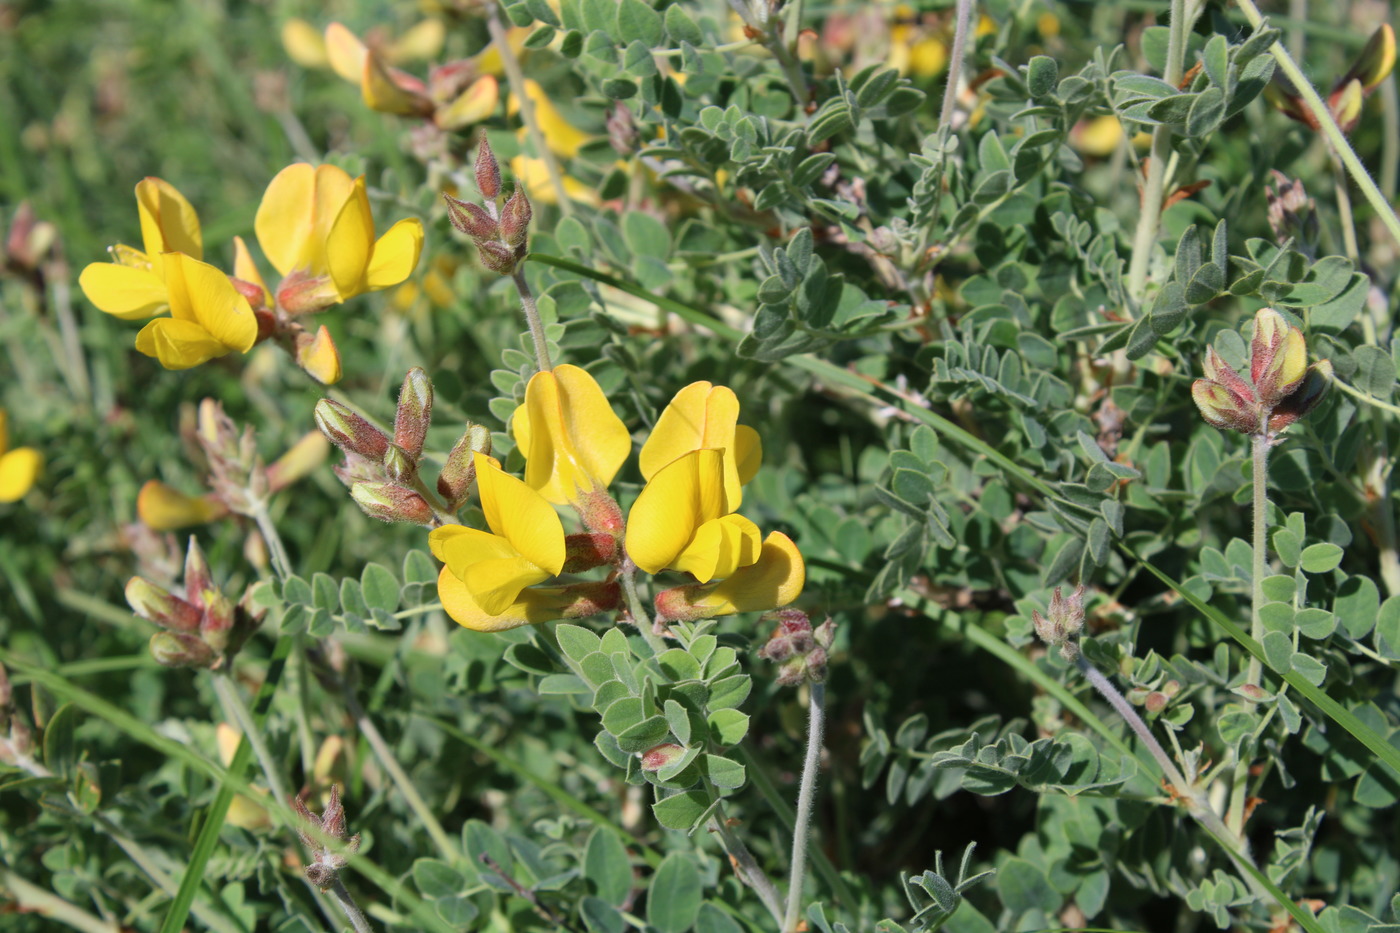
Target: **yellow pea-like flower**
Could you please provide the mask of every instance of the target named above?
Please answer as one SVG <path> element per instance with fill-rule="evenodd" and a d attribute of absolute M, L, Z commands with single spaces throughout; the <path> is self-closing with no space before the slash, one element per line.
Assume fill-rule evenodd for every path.
<path fill-rule="evenodd" d="M 527 386 L 525 402 L 514 412 L 512 427 L 516 441 L 526 460 L 525 483 L 553 504 L 576 503 L 596 490 L 606 489 L 632 449 L 630 433 L 611 407 L 600 386 L 588 372 L 576 366 L 565 364 L 534 374 Z"/>
<path fill-rule="evenodd" d="M 154 478 L 143 485 L 137 497 L 137 515 L 141 522 L 153 530 L 163 532 L 206 523 L 227 514 L 227 508 L 221 503 L 209 496 L 189 496 Z"/>
<path fill-rule="evenodd" d="M 24 447 L 9 449 L 8 440 L 7 412 L 0 408 L 0 504 L 18 501 L 32 488 L 42 469 L 43 463 L 42 455 L 34 448 Z"/>
<path fill-rule="evenodd" d="M 667 568 L 692 574 L 700 583 L 730 576 L 740 568 L 754 563 L 759 558 L 761 533 L 750 520 L 733 513 L 726 487 L 725 454 L 718 449 L 692 450 L 657 470 L 636 500 L 629 514 L 625 541 L 628 555 L 641 570 L 654 574 Z"/>
<path fill-rule="evenodd" d="M 247 352 L 257 339 L 258 327 L 252 308 L 221 270 L 182 253 L 168 253 L 163 256 L 170 315 L 150 321 L 136 337 L 136 350 L 156 358 L 167 369 L 187 369 L 232 351 Z"/>
<path fill-rule="evenodd" d="M 422 223 L 417 217 L 400 220 L 378 239 L 363 177 L 353 179 L 338 166 L 298 163 L 282 170 L 269 184 L 255 218 L 255 233 L 269 261 L 285 278 L 293 276 L 316 283 L 306 304 L 320 307 L 404 282 L 417 264 L 424 239 Z"/>
<path fill-rule="evenodd" d="M 805 564 L 795 544 L 782 532 L 771 532 L 764 541 L 760 555 L 756 561 L 718 582 L 677 587 L 660 593 L 655 600 L 659 616 L 662 620 L 689 621 L 739 613 L 767 611 L 787 605 L 799 596 L 805 583 Z"/>
<path fill-rule="evenodd" d="M 523 482 L 503 472 L 494 460 L 481 453 L 473 454 L 481 505 L 490 532 L 458 525 L 444 525 L 430 533 L 431 551 L 464 586 L 473 603 L 488 615 L 499 615 L 511 607 L 524 589 L 562 572 L 566 551 L 563 528 L 557 513 L 546 499 Z"/>
<path fill-rule="evenodd" d="M 182 253 L 196 260 L 203 259 L 202 234 L 197 214 L 188 200 L 173 186 L 159 178 L 149 177 L 138 183 L 135 190 L 143 244 L 143 251 L 120 243 L 110 250 L 116 262 L 89 264 L 80 275 L 78 283 L 90 301 L 102 311 L 125 320 L 141 320 L 163 312 L 169 305 L 163 254 Z"/>
<path fill-rule="evenodd" d="M 461 626 L 475 631 L 498 632 L 529 624 L 536 624 L 567 618 L 583 618 L 616 607 L 619 597 L 616 583 L 597 582 L 562 586 L 534 586 L 521 590 L 512 602 L 498 613 L 488 613 L 482 608 L 465 583 L 444 566 L 437 581 L 439 598 L 449 616 Z"/>
<path fill-rule="evenodd" d="M 663 411 L 640 453 L 640 468 L 644 478 L 650 480 L 662 468 L 674 460 L 692 451 L 709 448 L 723 451 L 724 490 L 732 512 L 742 502 L 742 487 L 754 477 L 762 461 L 761 439 L 754 429 L 737 423 L 739 401 L 731 389 L 700 380 L 680 390 Z"/>

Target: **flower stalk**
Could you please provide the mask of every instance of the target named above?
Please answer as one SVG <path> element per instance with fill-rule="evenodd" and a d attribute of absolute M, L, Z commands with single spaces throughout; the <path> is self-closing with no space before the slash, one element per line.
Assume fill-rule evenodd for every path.
<path fill-rule="evenodd" d="M 787 906 L 782 928 L 785 933 L 796 933 L 800 929 L 799 918 L 813 805 L 823 740 L 824 718 L 825 684 L 821 682 L 813 682 L 810 687 L 808 705 L 809 718 L 807 747 L 800 781 L 794 828 Z"/>

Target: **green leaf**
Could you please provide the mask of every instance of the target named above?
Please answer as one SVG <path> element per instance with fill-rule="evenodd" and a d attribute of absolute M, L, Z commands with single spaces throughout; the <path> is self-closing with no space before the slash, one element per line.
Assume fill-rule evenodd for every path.
<path fill-rule="evenodd" d="M 712 903 L 706 902 L 701 907 L 695 923 L 695 933 L 743 933 L 743 928 L 733 919 Z"/>
<path fill-rule="evenodd" d="M 340 608 L 339 589 L 334 579 L 325 573 L 319 572 L 314 574 L 311 583 L 313 594 L 312 604 L 316 607 L 335 614 Z"/>
<path fill-rule="evenodd" d="M 579 911 L 588 933 L 623 933 L 627 928 L 627 923 L 623 915 L 617 908 L 598 898 L 585 896 L 579 903 Z"/>
<path fill-rule="evenodd" d="M 433 900 L 453 896 L 465 889 L 467 880 L 454 868 L 442 860 L 429 858 L 420 858 L 414 861 L 412 868 L 412 876 L 419 891 L 425 898 Z"/>
<path fill-rule="evenodd" d="M 614 833 L 599 827 L 594 829 L 587 842 L 583 857 L 583 874 L 589 883 L 594 894 L 607 903 L 619 906 L 624 904 L 631 890 L 633 875 L 626 849 Z"/>
<path fill-rule="evenodd" d="M 1225 100 L 1224 91 L 1218 87 L 1210 87 L 1195 97 L 1186 120 L 1186 132 L 1187 136 L 1200 137 L 1214 131 L 1219 126 L 1225 115 Z"/>
<path fill-rule="evenodd" d="M 1298 673 L 1314 686 L 1320 685 L 1326 677 L 1326 664 L 1309 655 L 1301 652 L 1296 652 L 1291 655 L 1291 664 L 1292 670 Z"/>
<path fill-rule="evenodd" d="M 365 602 L 371 610 L 381 609 L 389 613 L 395 612 L 398 608 L 400 600 L 400 585 L 390 570 L 377 563 L 370 563 L 365 566 L 361 576 L 361 586 Z"/>
<path fill-rule="evenodd" d="M 689 652 L 680 648 L 673 648 L 666 651 L 657 658 L 657 663 L 663 672 L 673 681 L 681 681 L 694 680 L 700 678 L 700 664 Z"/>
<path fill-rule="evenodd" d="M 601 638 L 584 627 L 560 622 L 555 629 L 555 635 L 561 650 L 567 657 L 576 662 L 580 662 L 585 657 L 601 649 Z"/>
<path fill-rule="evenodd" d="M 702 760 L 702 772 L 709 781 L 717 787 L 725 789 L 735 789 L 743 786 L 746 779 L 745 768 L 739 763 L 723 757 L 714 755 L 703 755 Z"/>
<path fill-rule="evenodd" d="M 717 710 L 738 707 L 748 696 L 752 687 L 752 678 L 746 674 L 737 674 L 717 680 L 710 684 L 710 696 L 707 706 L 712 710 Z"/>
<path fill-rule="evenodd" d="M 1391 596 L 1382 605 L 1377 615 L 1374 639 L 1377 651 L 1387 658 L 1400 660 L 1400 596 Z"/>
<path fill-rule="evenodd" d="M 1049 94 L 1054 90 L 1058 77 L 1058 65 L 1054 59 L 1043 55 L 1032 56 L 1027 65 L 1026 82 L 1032 98 L 1040 98 Z"/>
<path fill-rule="evenodd" d="M 44 727 L 43 740 L 43 761 L 50 771 L 61 777 L 71 776 L 77 761 L 76 743 L 74 733 L 80 709 L 72 702 L 61 705 L 50 717 Z"/>
<path fill-rule="evenodd" d="M 282 584 L 282 598 L 289 603 L 311 606 L 314 602 L 313 591 L 309 584 L 301 577 L 293 575 L 287 578 Z"/>
<path fill-rule="evenodd" d="M 699 869 L 692 856 L 682 852 L 673 852 L 665 858 L 653 877 L 647 893 L 647 921 L 661 933 L 686 933 L 695 923 L 702 903 L 703 885 Z"/>
<path fill-rule="evenodd" d="M 1014 914 L 1021 914 L 1033 910 L 1038 910 L 1048 915 L 1054 914 L 1062 904 L 1064 898 L 1056 890 L 1043 870 L 1025 859 L 1014 857 L 1007 860 L 997 872 L 994 883 L 1005 907 Z"/>
<path fill-rule="evenodd" d="M 1360 390 L 1383 400 L 1389 399 L 1396 384 L 1396 363 L 1389 353 L 1379 347 L 1364 344 L 1353 352 L 1352 359 L 1356 366 L 1356 370 L 1351 380 L 1353 385 Z"/>
<path fill-rule="evenodd" d="M 741 741 L 747 733 L 749 725 L 749 716 L 737 710 L 731 709 L 722 709 L 712 712 L 708 717 L 707 721 L 715 741 L 721 745 L 732 746 Z"/>
<path fill-rule="evenodd" d="M 1339 623 L 1351 638 L 1358 640 L 1368 635 L 1377 622 L 1381 603 L 1379 589 L 1371 578 L 1360 576 L 1350 576 L 1342 583 L 1334 600 L 1333 609 Z"/>
<path fill-rule="evenodd" d="M 675 736 L 677 742 L 682 745 L 689 745 L 691 736 L 691 723 L 688 712 L 675 699 L 667 699 L 664 704 L 664 715 L 670 728 L 671 733 Z"/>
<path fill-rule="evenodd" d="M 643 0 L 620 0 L 617 7 L 616 36 L 625 43 L 638 40 L 650 47 L 659 47 L 664 36 L 664 28 L 662 16 Z"/>
<path fill-rule="evenodd" d="M 1319 543 L 1307 547 L 1302 551 L 1300 566 L 1303 571 L 1312 574 L 1324 573 L 1334 570 L 1339 566 L 1343 553 L 1342 548 L 1335 544 L 1329 543 Z"/>
<path fill-rule="evenodd" d="M 684 41 L 698 47 L 703 43 L 704 39 L 703 33 L 681 4 L 672 4 L 665 9 L 664 24 L 667 33 L 674 44 L 678 46 Z"/>
<path fill-rule="evenodd" d="M 653 813 L 660 824 L 669 829 L 684 831 L 689 831 L 709 808 L 710 802 L 707 795 L 700 791 L 687 791 L 667 797 L 653 804 Z"/>

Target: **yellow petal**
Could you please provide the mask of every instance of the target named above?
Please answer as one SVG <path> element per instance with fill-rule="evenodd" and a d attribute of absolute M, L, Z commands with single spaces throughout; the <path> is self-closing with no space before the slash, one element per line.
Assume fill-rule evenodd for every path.
<path fill-rule="evenodd" d="M 534 202 L 552 204 L 557 203 L 557 195 L 549 177 L 548 170 L 543 159 L 528 157 L 522 154 L 512 159 L 510 163 L 511 171 L 516 183 L 524 187 L 530 199 Z M 567 174 L 563 179 L 565 192 L 570 200 L 588 204 L 597 204 L 599 199 L 596 190 L 585 185 Z"/>
<path fill-rule="evenodd" d="M 159 178 L 147 177 L 137 184 L 136 192 L 145 252 L 153 258 L 167 252 L 181 252 L 198 260 L 202 258 L 202 235 L 197 215 L 189 201 L 173 186 Z"/>
<path fill-rule="evenodd" d="M 1115 115 L 1104 115 L 1080 122 L 1071 130 L 1070 141 L 1073 148 L 1084 154 L 1103 157 L 1112 154 L 1124 137 L 1124 128 Z"/>
<path fill-rule="evenodd" d="M 18 501 L 31 489 L 42 469 L 43 463 L 42 455 L 35 449 L 27 447 L 20 447 L 0 455 L 0 503 L 8 503 Z"/>
<path fill-rule="evenodd" d="M 532 79 L 526 79 L 525 84 L 525 94 L 533 107 L 536 120 L 549 148 L 557 155 L 565 159 L 573 158 L 592 137 L 572 126 L 554 106 L 541 85 Z M 514 105 L 513 114 L 519 107 L 518 100 Z"/>
<path fill-rule="evenodd" d="M 172 316 L 179 320 L 194 321 L 226 350 L 248 351 L 256 340 L 258 329 L 256 319 L 246 299 L 240 294 L 223 272 L 212 266 L 180 253 L 165 254 Z"/>
<path fill-rule="evenodd" d="M 308 163 L 296 163 L 280 171 L 268 185 L 255 217 L 255 233 L 264 253 L 273 266 L 284 276 L 290 273 L 303 259 L 311 232 L 311 205 L 315 196 L 315 168 Z"/>
<path fill-rule="evenodd" d="M 696 619 L 753 611 L 766 611 L 789 604 L 800 594 L 805 582 L 805 565 L 800 553 L 793 542 L 780 532 L 772 532 L 763 543 L 762 552 L 756 562 L 739 570 L 721 582 L 707 585 L 682 587 L 658 596 L 658 605 L 669 619 L 678 617 L 682 614 L 666 612 L 668 595 L 676 600 L 685 611 L 685 618 Z"/>
<path fill-rule="evenodd" d="M 168 295 L 165 283 L 159 275 L 151 270 L 114 263 L 92 263 L 85 267 L 79 278 L 79 285 L 87 297 L 99 310 L 125 320 L 137 320 L 144 319 L 164 310 L 168 304 Z"/>
<path fill-rule="evenodd" d="M 643 477 L 649 479 L 663 466 L 690 451 L 705 448 L 719 449 L 725 452 L 725 488 L 730 510 L 738 507 L 742 497 L 736 430 L 739 403 L 732 390 L 700 380 L 678 391 L 662 413 L 640 453 L 639 464 Z M 761 447 L 756 450 L 757 434 L 746 428 L 744 456 L 750 479 L 758 466 L 753 457 L 761 458 Z"/>
<path fill-rule="evenodd" d="M 510 542 L 519 554 L 549 576 L 557 574 L 562 570 L 566 552 L 562 522 L 546 498 L 525 483 L 499 469 L 490 458 L 478 452 L 473 454 L 482 509 L 488 525 L 493 532 Z"/>
<path fill-rule="evenodd" d="M 758 527 L 748 519 L 735 513 L 705 522 L 696 532 L 692 540 L 670 565 L 673 569 L 691 574 L 701 583 L 731 575 L 739 568 L 753 564 L 760 556 L 762 536 Z"/>
<path fill-rule="evenodd" d="M 1363 88 L 1359 80 L 1352 80 L 1338 93 L 1333 95 L 1331 101 L 1331 108 L 1335 120 L 1343 129 L 1347 129 L 1358 120 L 1364 103 L 1364 95 Z"/>
<path fill-rule="evenodd" d="M 478 54 L 475 60 L 478 72 L 498 76 L 502 75 L 504 71 L 503 60 L 496 43 L 492 42 Z M 517 56 L 524 50 L 524 43 L 532 31 L 529 27 L 512 27 L 506 33 L 508 46 Z"/>
<path fill-rule="evenodd" d="M 378 290 L 398 284 L 406 280 L 418 263 L 424 240 L 423 222 L 416 218 L 406 218 L 396 223 L 374 244 L 370 261 L 365 274 L 367 290 Z"/>
<path fill-rule="evenodd" d="M 692 541 L 701 526 L 728 513 L 723 480 L 723 454 L 716 450 L 696 450 L 679 457 L 656 472 L 634 502 L 628 517 L 625 544 L 628 555 L 639 568 L 652 575 L 672 565 Z"/>
<path fill-rule="evenodd" d="M 239 279 L 257 286 L 262 290 L 265 306 L 271 307 L 272 303 L 271 293 L 259 271 L 244 240 L 240 235 L 233 238 L 235 247 L 234 276 Z"/>
<path fill-rule="evenodd" d="M 486 613 L 472 596 L 466 585 L 445 566 L 440 573 L 438 583 L 438 595 L 448 615 L 461 626 L 475 631 L 488 632 L 502 631 L 528 624 L 537 624 L 561 618 L 561 609 L 571 601 L 559 588 L 537 587 L 522 590 L 514 601 L 498 614 Z"/>
<path fill-rule="evenodd" d="M 326 263 L 333 282 L 342 299 L 347 299 L 363 292 L 365 272 L 374 243 L 374 225 L 363 176 L 354 181 L 350 195 L 343 203 L 330 229 L 326 244 Z"/>
<path fill-rule="evenodd" d="M 745 485 L 753 479 L 761 465 L 763 453 L 761 439 L 757 431 L 748 425 L 738 425 L 735 430 L 734 451 L 734 458 L 740 484 Z"/>
<path fill-rule="evenodd" d="M 307 433 L 274 462 L 267 467 L 268 480 L 273 492 L 281 489 L 311 473 L 324 462 L 329 453 L 329 442 L 319 430 L 314 430 Z"/>
<path fill-rule="evenodd" d="M 362 42 L 347 28 L 338 22 L 331 22 L 325 30 L 325 47 L 330 66 L 342 79 L 359 86 L 363 71 L 364 59 L 369 52 Z"/>
<path fill-rule="evenodd" d="M 608 485 L 631 451 L 631 437 L 622 421 L 614 413 L 600 387 L 590 374 L 578 367 L 567 364 L 534 375 L 527 386 L 525 440 L 521 440 L 521 448 L 526 457 L 525 483 L 555 504 L 566 504 L 579 495 Z"/>
<path fill-rule="evenodd" d="M 281 38 L 284 49 L 292 60 L 302 67 L 315 69 L 326 68 L 330 63 L 326 42 L 320 33 L 306 20 L 293 17 L 282 26 Z"/>
<path fill-rule="evenodd" d="M 484 75 L 475 81 L 448 106 L 437 110 L 433 118 L 440 129 L 451 131 L 456 131 L 475 124 L 487 119 L 495 113 L 499 102 L 499 83 L 493 75 Z"/>
<path fill-rule="evenodd" d="M 229 348 L 217 340 L 197 322 L 170 318 L 158 318 L 148 323 L 137 336 L 135 346 L 139 352 L 158 359 L 163 367 L 173 370 L 187 369 L 229 352 Z"/>
<path fill-rule="evenodd" d="M 946 44 L 936 37 L 925 37 L 915 42 L 910 46 L 908 54 L 908 69 L 914 76 L 921 78 L 930 78 L 941 74 L 947 65 L 949 55 Z"/>
<path fill-rule="evenodd" d="M 137 501 L 137 513 L 141 522 L 153 530 L 163 532 L 209 522 L 225 514 L 227 510 L 223 506 L 209 498 L 188 496 L 157 480 L 148 480 L 141 489 Z"/>
<path fill-rule="evenodd" d="M 415 92 L 401 83 L 375 52 L 371 51 L 365 55 L 361 82 L 362 96 L 367 106 L 376 111 L 399 115 L 425 114 L 431 110 L 432 104 L 424 95 Z"/>
<path fill-rule="evenodd" d="M 342 366 L 337 347 L 326 327 L 322 324 L 312 340 L 302 343 L 299 339 L 296 351 L 296 364 L 323 385 L 331 385 L 336 383 L 342 378 Z"/>
<path fill-rule="evenodd" d="M 395 64 L 414 61 L 422 61 L 434 59 L 441 53 L 445 40 L 446 30 L 442 19 L 428 18 L 418 23 L 406 31 L 390 45 L 386 53 L 389 60 Z"/>
<path fill-rule="evenodd" d="M 499 614 L 514 601 L 523 588 L 547 579 L 551 574 L 523 557 L 510 541 L 501 535 L 464 527 L 448 525 L 435 530 L 430 536 L 430 546 L 448 570 L 465 584 L 475 604 L 491 615 Z M 561 527 L 559 538 L 561 545 L 563 540 Z"/>

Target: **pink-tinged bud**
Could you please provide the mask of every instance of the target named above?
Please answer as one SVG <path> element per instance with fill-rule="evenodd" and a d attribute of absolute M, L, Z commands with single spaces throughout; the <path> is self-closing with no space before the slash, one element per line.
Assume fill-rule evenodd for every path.
<path fill-rule="evenodd" d="M 1276 310 L 1265 308 L 1256 313 L 1254 334 L 1251 344 L 1251 376 L 1258 402 L 1266 408 L 1272 408 L 1298 387 L 1305 375 L 1307 367 L 1307 350 L 1304 335 L 1300 329 L 1290 324 Z"/>
<path fill-rule="evenodd" d="M 805 673 L 808 679 L 814 683 L 824 683 L 827 675 L 828 661 L 828 655 L 825 649 L 817 647 L 806 656 Z"/>
<path fill-rule="evenodd" d="M 485 426 L 468 423 L 467 429 L 448 455 L 443 469 L 437 481 L 437 489 L 454 509 L 467 499 L 476 477 L 473 453 L 478 452 L 490 455 L 492 444 L 490 432 Z"/>
<path fill-rule="evenodd" d="M 187 547 L 184 566 L 184 576 L 186 591 L 186 599 L 195 606 L 202 607 L 203 593 L 214 588 L 212 573 L 206 558 L 195 537 L 191 535 Z"/>
<path fill-rule="evenodd" d="M 416 463 L 421 455 L 430 421 L 434 395 L 432 383 L 422 368 L 414 367 L 406 376 L 399 395 L 395 421 L 394 444 L 403 450 L 410 461 Z"/>
<path fill-rule="evenodd" d="M 201 617 L 200 609 L 177 596 L 139 576 L 134 576 L 128 582 L 125 589 L 125 595 L 130 608 L 140 617 L 170 630 L 192 632 L 197 630 Z"/>
<path fill-rule="evenodd" d="M 313 276 L 304 270 L 297 270 L 282 280 L 277 293 L 277 303 L 288 314 L 294 316 L 318 312 L 337 303 L 341 300 L 333 281 L 327 275 Z"/>
<path fill-rule="evenodd" d="M 30 203 L 26 201 L 21 203 L 14 213 L 5 244 L 6 259 L 13 268 L 23 271 L 34 271 L 52 247 L 57 237 L 56 227 L 48 221 L 39 221 Z"/>
<path fill-rule="evenodd" d="M 265 292 L 260 285 L 232 276 L 228 276 L 230 283 L 234 286 L 235 290 L 247 300 L 252 310 L 256 311 L 262 308 L 266 299 Z"/>
<path fill-rule="evenodd" d="M 221 590 L 212 590 L 205 593 L 205 610 L 199 628 L 200 637 L 217 653 L 222 653 L 228 648 L 229 636 L 235 621 L 235 608 L 227 596 Z"/>
<path fill-rule="evenodd" d="M 1279 402 L 1269 420 L 1270 431 L 1279 431 L 1308 414 L 1321 400 L 1333 376 L 1333 368 L 1329 360 L 1323 360 L 1309 366 L 1301 383 L 1291 394 Z"/>
<path fill-rule="evenodd" d="M 1175 680 L 1168 680 L 1159 690 L 1169 699 L 1175 698 L 1181 692 L 1181 683 Z"/>
<path fill-rule="evenodd" d="M 1276 170 L 1271 170 L 1271 179 L 1266 185 L 1265 193 L 1268 205 L 1267 217 L 1275 239 L 1280 245 L 1292 237 L 1306 244 L 1316 243 L 1319 230 L 1319 223 L 1314 200 L 1309 197 L 1301 180 L 1293 179 Z"/>
<path fill-rule="evenodd" d="M 615 581 L 588 581 L 558 588 L 561 594 L 570 598 L 571 602 L 559 610 L 558 619 L 580 619 L 617 609 L 622 604 L 622 592 L 620 584 Z"/>
<path fill-rule="evenodd" d="M 1259 417 L 1253 406 L 1244 402 L 1223 385 L 1204 379 L 1197 379 L 1192 384 L 1192 396 L 1202 416 L 1208 423 L 1221 430 L 1233 430 L 1248 434 L 1256 433 L 1259 429 Z"/>
<path fill-rule="evenodd" d="M 834 619 L 828 617 L 822 624 L 815 629 L 814 636 L 817 643 L 821 648 L 829 650 L 833 644 L 836 625 Z"/>
<path fill-rule="evenodd" d="M 401 448 L 394 444 L 390 444 L 387 448 L 382 463 L 385 473 L 391 482 L 406 485 L 411 485 L 417 471 L 416 465 Z"/>
<path fill-rule="evenodd" d="M 506 202 L 501 212 L 500 229 L 502 239 L 512 247 L 522 246 L 526 242 L 529 224 L 532 218 L 532 208 L 522 186 L 517 185 L 511 196 Z"/>
<path fill-rule="evenodd" d="M 200 638 L 190 634 L 162 631 L 153 635 L 149 643 L 149 649 L 156 662 L 167 667 L 209 667 L 214 659 L 214 650 Z"/>
<path fill-rule="evenodd" d="M 1253 389 L 1212 347 L 1207 347 L 1203 363 L 1203 370 L 1207 379 L 1220 384 L 1233 394 L 1241 405 L 1252 405 L 1255 400 Z"/>
<path fill-rule="evenodd" d="M 621 536 L 625 527 L 625 521 L 619 505 L 606 491 L 600 488 L 595 488 L 591 492 L 579 494 L 573 503 L 585 527 L 592 533 L 617 536 Z"/>
<path fill-rule="evenodd" d="M 776 682 L 781 686 L 796 687 L 803 683 L 806 678 L 806 659 L 801 657 L 794 657 L 780 667 L 776 676 Z"/>
<path fill-rule="evenodd" d="M 817 683 L 824 682 L 827 673 L 828 657 L 827 651 L 834 637 L 835 623 L 829 618 L 814 630 L 806 613 L 796 609 L 781 609 L 762 616 L 763 620 L 773 620 L 777 623 L 768 641 L 758 652 L 759 657 L 778 663 L 777 681 L 782 686 L 793 686 L 806 681 Z"/>
<path fill-rule="evenodd" d="M 1038 636 L 1050 647 L 1058 647 L 1065 660 L 1073 660 L 1079 652 L 1077 640 L 1084 621 L 1083 598 L 1086 587 L 1080 583 L 1068 598 L 1064 596 L 1060 587 L 1055 587 L 1047 612 L 1047 616 L 1043 616 L 1037 611 L 1033 611 L 1032 620 Z"/>
<path fill-rule="evenodd" d="M 457 199 L 449 195 L 443 194 L 448 207 L 450 222 L 460 231 L 476 241 L 494 241 L 500 237 L 499 223 L 481 206 Z"/>
<path fill-rule="evenodd" d="M 349 453 L 354 453 L 374 461 L 382 461 L 389 444 L 389 438 L 384 432 L 347 407 L 331 399 L 323 398 L 314 407 L 314 418 L 322 433 L 334 444 Z"/>
<path fill-rule="evenodd" d="M 484 134 L 481 139 L 475 164 L 475 176 L 478 188 L 483 197 L 492 201 L 500 195 L 501 175 L 498 162 Z"/>
<path fill-rule="evenodd" d="M 792 657 L 794 653 L 791 639 L 784 634 L 774 634 L 758 651 L 758 655 L 762 658 L 778 663 L 782 663 Z"/>
<path fill-rule="evenodd" d="M 1144 702 L 1144 706 L 1148 713 L 1154 715 L 1160 714 L 1168 705 L 1169 699 L 1166 695 L 1159 691 L 1154 691 L 1148 694 Z"/>
<path fill-rule="evenodd" d="M 580 573 L 616 561 L 619 554 L 618 540 L 614 535 L 601 533 L 568 534 L 565 538 L 566 556 L 561 573 Z"/>
<path fill-rule="evenodd" d="M 672 743 L 665 743 L 654 747 L 639 754 L 641 771 L 656 772 L 664 769 L 680 761 L 686 755 L 686 749 L 679 745 Z"/>
<path fill-rule="evenodd" d="M 480 262 L 487 270 L 492 271 L 504 276 L 513 274 L 520 259 L 524 257 L 524 249 L 516 248 L 511 248 L 497 242 L 487 241 L 477 241 L 477 245 Z"/>
<path fill-rule="evenodd" d="M 427 502 L 415 491 L 389 483 L 362 483 L 354 484 L 351 489 L 352 497 L 367 515 L 385 522 L 407 522 L 422 525 L 430 525 L 433 520 L 433 513 Z"/>
<path fill-rule="evenodd" d="M 360 482 L 382 482 L 386 479 L 381 462 L 377 460 L 372 461 L 351 451 L 345 451 L 345 463 L 333 465 L 332 469 L 336 476 L 346 487 L 351 487 Z"/>
<path fill-rule="evenodd" d="M 635 150 L 638 137 L 634 119 L 629 108 L 621 101 L 617 101 L 606 119 L 607 136 L 611 145 L 619 155 L 630 156 Z"/>

